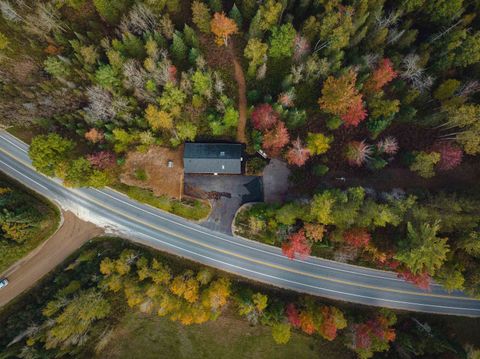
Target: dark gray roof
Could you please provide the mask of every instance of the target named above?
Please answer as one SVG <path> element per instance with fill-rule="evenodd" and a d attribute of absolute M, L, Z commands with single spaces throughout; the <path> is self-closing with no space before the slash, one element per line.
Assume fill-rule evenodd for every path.
<path fill-rule="evenodd" d="M 184 150 L 184 173 L 207 173 L 230 174 L 241 174 L 241 162 L 243 149 L 241 144 L 206 143 L 186 143 Z"/>

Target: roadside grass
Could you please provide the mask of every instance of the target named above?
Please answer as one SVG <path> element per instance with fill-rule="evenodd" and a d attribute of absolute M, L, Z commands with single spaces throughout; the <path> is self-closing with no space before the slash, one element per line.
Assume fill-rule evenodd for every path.
<path fill-rule="evenodd" d="M 271 329 L 262 325 L 250 326 L 245 319 L 240 319 L 230 308 L 215 321 L 199 325 L 186 326 L 163 317 L 145 315 L 138 312 L 128 311 L 114 330 L 113 337 L 109 344 L 96 358 L 137 359 L 158 359 L 162 358 L 183 359 L 215 359 L 219 358 L 240 359 L 250 358 L 261 359 L 321 358 L 338 359 L 354 358 L 353 354 L 338 340 L 331 342 L 315 337 L 293 332 L 290 342 L 285 345 L 277 345 L 272 338 Z"/>
<path fill-rule="evenodd" d="M 1 172 L 0 173 L 0 187 L 4 186 L 9 187 L 28 194 L 31 198 L 31 206 L 37 208 L 43 217 L 38 228 L 32 233 L 31 238 L 20 244 L 15 243 L 12 241 L 0 241 L 0 274 L 10 267 L 10 266 L 33 250 L 52 235 L 58 228 L 60 220 L 60 213 L 57 207 L 52 203 Z"/>
<path fill-rule="evenodd" d="M 29 127 L 19 126 L 13 126 L 6 128 L 6 131 L 24 142 L 28 144 L 30 144 L 33 138 L 37 136 L 45 133 L 45 130 L 37 126 L 33 125 Z"/>
<path fill-rule="evenodd" d="M 160 209 L 191 220 L 196 220 L 196 221 L 204 219 L 210 214 L 211 208 L 208 202 L 192 199 L 175 200 L 164 196 L 155 196 L 151 190 L 139 188 L 140 187 L 129 186 L 118 182 L 111 186 L 114 189 L 125 194 L 131 198 L 138 201 Z"/>

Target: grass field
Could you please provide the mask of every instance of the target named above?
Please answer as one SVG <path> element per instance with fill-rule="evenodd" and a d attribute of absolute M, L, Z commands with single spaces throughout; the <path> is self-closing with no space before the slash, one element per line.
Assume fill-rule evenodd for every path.
<path fill-rule="evenodd" d="M 235 359 L 246 359 L 250 358 L 261 359 L 306 359 L 310 358 L 341 359 L 354 358 L 353 354 L 339 341 L 329 342 L 316 337 L 311 337 L 297 333 L 292 333 L 292 340 L 286 345 L 279 345 L 274 342 L 271 335 L 270 328 L 259 325 L 254 327 L 250 326 L 246 320 L 237 318 L 235 313 L 227 312 L 216 321 L 200 325 L 185 326 L 165 318 L 128 311 L 114 330 L 114 335 L 108 346 L 98 354 L 96 358 L 125 359 L 159 359 L 163 358 L 176 359 L 218 359 L 222 358 Z"/>

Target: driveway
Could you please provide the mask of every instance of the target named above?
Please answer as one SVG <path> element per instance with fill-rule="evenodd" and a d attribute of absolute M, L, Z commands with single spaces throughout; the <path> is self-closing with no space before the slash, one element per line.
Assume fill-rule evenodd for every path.
<path fill-rule="evenodd" d="M 243 204 L 249 202 L 259 202 L 263 201 L 263 187 L 261 177 L 253 176 L 225 175 L 216 176 L 210 175 L 200 175 L 186 174 L 184 179 L 185 187 L 184 194 L 211 200 L 213 209 L 208 219 L 202 223 L 203 226 L 227 234 L 231 234 L 231 224 L 238 208 Z"/>
<path fill-rule="evenodd" d="M 265 202 L 270 204 L 273 203 L 282 203 L 284 200 L 288 192 L 289 183 L 288 180 L 290 172 L 286 163 L 277 159 L 272 159 L 268 165 L 265 168 L 263 172 L 263 180 L 265 191 Z"/>

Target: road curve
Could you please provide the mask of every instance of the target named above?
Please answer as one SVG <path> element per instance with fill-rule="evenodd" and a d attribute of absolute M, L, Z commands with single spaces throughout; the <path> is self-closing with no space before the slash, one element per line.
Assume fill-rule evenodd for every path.
<path fill-rule="evenodd" d="M 290 260 L 282 255 L 280 249 L 249 240 L 234 237 L 211 231 L 194 223 L 137 202 L 111 189 L 97 189 L 87 188 L 77 189 L 65 188 L 58 179 L 49 178 L 35 171 L 28 156 L 28 146 L 5 131 L 0 131 L 0 170 L 32 189 L 56 202 L 65 210 L 70 210 L 80 217 L 137 242 L 229 272 L 261 282 L 303 293 L 361 304 L 413 311 L 475 317 L 480 317 L 480 300 L 471 298 L 460 292 L 447 293 L 441 286 L 434 284 L 430 292 L 423 291 L 410 284 L 398 279 L 394 273 L 366 268 L 313 257 L 303 260 Z"/>

